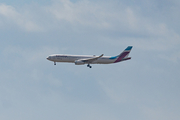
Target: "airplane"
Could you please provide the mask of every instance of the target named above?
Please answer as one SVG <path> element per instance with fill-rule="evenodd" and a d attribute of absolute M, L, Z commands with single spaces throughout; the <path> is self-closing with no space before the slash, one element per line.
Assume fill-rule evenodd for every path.
<path fill-rule="evenodd" d="M 54 63 L 55 66 L 56 64 L 56 62 L 62 62 L 75 63 L 75 65 L 82 65 L 87 64 L 87 67 L 91 68 L 93 67 L 89 64 L 108 64 L 115 63 L 123 61 L 129 60 L 132 58 L 127 56 L 129 55 L 129 54 L 133 46 L 128 46 L 123 52 L 116 56 L 102 56 L 105 54 L 99 55 L 101 56 L 89 55 L 73 55 L 57 54 L 49 55 L 47 58 L 47 60 L 55 62 Z"/>

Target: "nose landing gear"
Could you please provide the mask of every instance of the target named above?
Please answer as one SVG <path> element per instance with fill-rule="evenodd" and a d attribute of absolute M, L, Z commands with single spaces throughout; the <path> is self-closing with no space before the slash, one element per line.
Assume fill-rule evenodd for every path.
<path fill-rule="evenodd" d="M 56 62 L 54 62 L 54 65 L 56 65 Z"/>
<path fill-rule="evenodd" d="M 89 63 L 87 66 L 87 67 L 92 68 L 92 65 L 91 67 Z"/>

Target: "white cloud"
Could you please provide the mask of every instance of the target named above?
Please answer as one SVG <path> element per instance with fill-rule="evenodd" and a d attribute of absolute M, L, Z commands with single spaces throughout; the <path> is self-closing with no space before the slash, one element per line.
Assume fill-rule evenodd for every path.
<path fill-rule="evenodd" d="M 78 25 L 76 24 L 82 25 L 94 27 L 102 27 L 104 28 L 109 27 L 109 23 L 105 20 L 108 16 L 105 14 L 109 14 L 105 10 L 103 5 L 101 6 L 96 4 L 92 2 L 86 1 L 81 1 L 74 3 L 68 0 L 59 0 L 61 1 L 57 1 L 48 7 L 48 9 L 58 20 L 63 21 L 67 21 L 73 25 Z"/>
<path fill-rule="evenodd" d="M 151 16 L 154 13 L 150 13 L 151 15 L 144 15 L 142 8 L 129 6 L 122 2 L 118 2 L 118 3 L 114 1 L 106 3 L 102 2 L 79 1 L 74 3 L 68 0 L 61 0 L 57 1 L 48 7 L 48 11 L 60 22 L 58 23 L 65 23 L 61 21 L 68 21 L 72 26 L 72 28 L 77 30 L 83 26 L 87 31 L 89 28 L 93 30 L 93 29 L 102 31 L 105 31 L 119 33 L 119 36 L 123 35 L 124 37 L 116 37 L 117 41 L 111 38 L 110 43 L 115 42 L 115 44 L 119 44 L 119 43 L 123 44 L 122 42 L 126 43 L 127 41 L 131 41 L 131 43 L 140 49 L 157 50 L 165 50 L 172 49 L 173 46 L 180 43 L 179 39 L 180 37 L 178 33 L 169 26 L 168 22 L 161 16 L 161 12 L 156 13 L 155 12 L 156 16 Z M 153 19 L 160 14 L 158 19 Z M 119 39 L 126 39 L 120 41 Z"/>
<path fill-rule="evenodd" d="M 158 16 L 161 17 L 158 20 L 153 18 L 152 14 L 145 16 L 142 8 L 138 6 L 129 6 L 122 1 L 120 2 L 115 1 L 107 2 L 99 2 L 81 0 L 76 2 L 72 2 L 69 0 L 54 0 L 53 3 L 47 6 L 39 6 L 33 10 L 34 8 L 32 5 L 27 8 L 23 7 L 19 13 L 14 7 L 2 4 L 0 6 L 0 17 L 4 17 L 4 21 L 1 21 L 1 27 L 3 23 L 7 23 L 15 24 L 24 29 L 28 31 L 47 31 L 54 29 L 66 30 L 67 32 L 66 25 L 70 26 L 69 29 L 73 29 L 76 33 L 81 27 L 85 28 L 82 30 L 87 30 L 91 29 L 91 31 L 96 30 L 113 32 L 117 32 L 121 35 L 125 34 L 152 37 L 174 37 L 175 33 L 177 37 L 177 32 L 172 30 L 168 23 L 166 22 L 162 16 Z M 157 12 L 155 17 L 161 13 Z M 27 12 L 21 12 L 25 10 Z"/>
<path fill-rule="evenodd" d="M 17 12 L 15 8 L 11 6 L 3 4 L 0 4 L 0 18 L 4 20 L 2 21 L 1 22 L 1 27 L 3 23 L 3 27 L 9 26 L 7 25 L 10 24 L 14 24 L 21 28 L 26 30 L 27 31 L 41 31 L 41 28 L 28 18 L 28 16 L 24 15 L 21 13 Z"/>

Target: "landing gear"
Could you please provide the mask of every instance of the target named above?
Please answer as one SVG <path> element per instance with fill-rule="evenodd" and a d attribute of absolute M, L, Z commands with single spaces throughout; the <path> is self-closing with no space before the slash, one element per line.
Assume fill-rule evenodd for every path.
<path fill-rule="evenodd" d="M 56 65 L 56 62 L 54 62 L 54 65 Z"/>
<path fill-rule="evenodd" d="M 92 65 L 91 67 L 89 63 L 87 66 L 87 67 L 92 68 Z"/>

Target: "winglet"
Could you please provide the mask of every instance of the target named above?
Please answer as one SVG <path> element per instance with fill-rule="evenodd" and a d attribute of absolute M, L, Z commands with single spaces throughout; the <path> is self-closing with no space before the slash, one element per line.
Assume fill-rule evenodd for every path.
<path fill-rule="evenodd" d="M 79 59 L 82 60 L 83 62 L 90 63 L 96 60 L 104 55 L 103 53 L 102 55 L 101 55 L 97 57 L 86 59 Z"/>
<path fill-rule="evenodd" d="M 98 57 L 98 58 L 102 57 L 104 54 L 103 54 Z"/>

